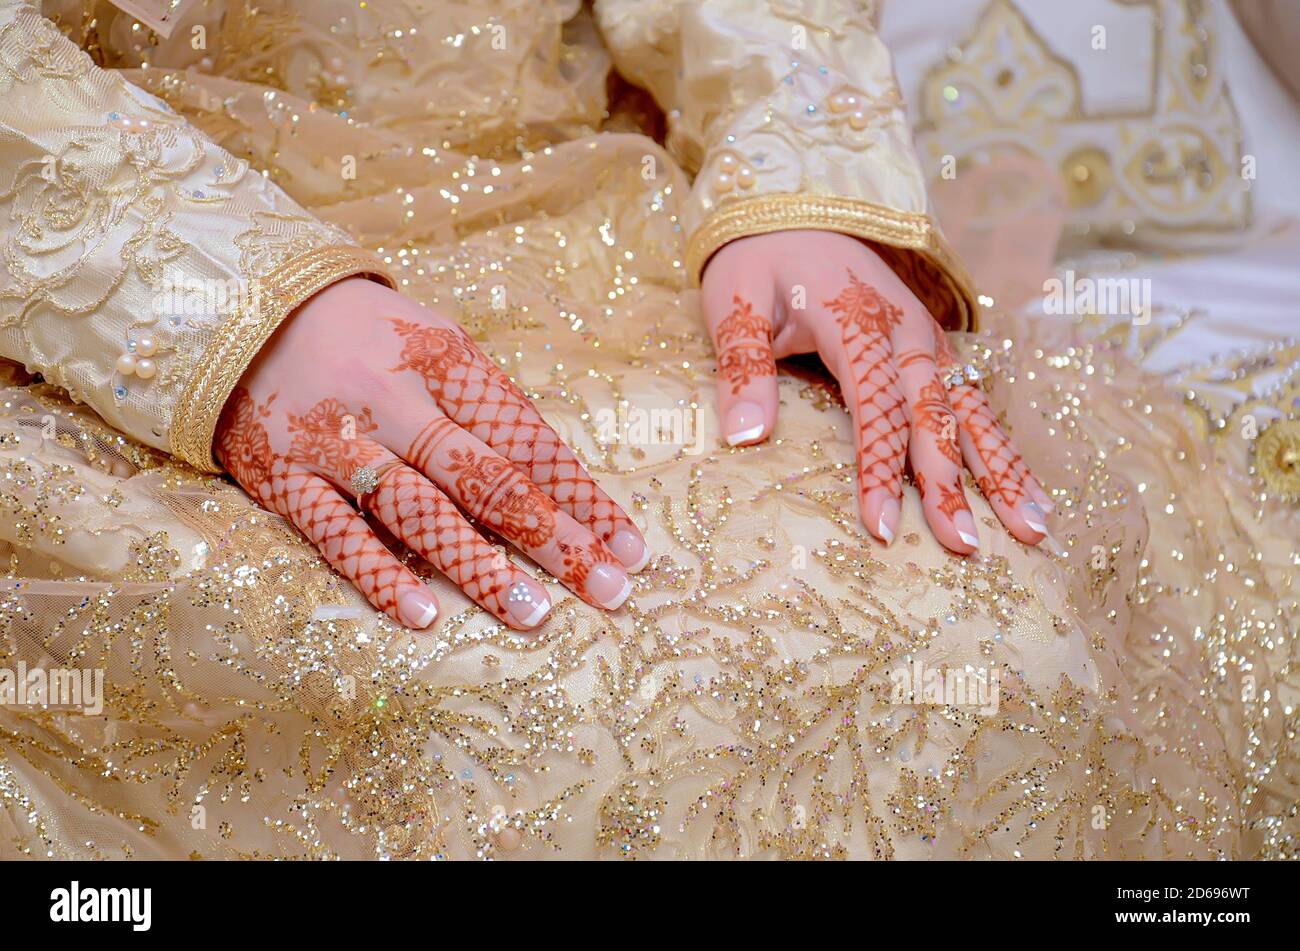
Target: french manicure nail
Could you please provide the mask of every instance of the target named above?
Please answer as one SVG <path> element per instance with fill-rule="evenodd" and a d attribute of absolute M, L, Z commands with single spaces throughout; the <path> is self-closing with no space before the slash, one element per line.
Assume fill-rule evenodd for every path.
<path fill-rule="evenodd" d="M 1040 544 L 1044 545 L 1056 556 L 1060 558 L 1064 558 L 1068 557 L 1068 552 L 1054 536 L 1049 532 L 1045 537 Z"/>
<path fill-rule="evenodd" d="M 764 422 L 762 410 L 756 403 L 743 401 L 732 406 L 727 414 L 725 428 L 727 442 L 731 447 L 756 440 L 764 433 Z"/>
<path fill-rule="evenodd" d="M 430 596 L 417 589 L 409 591 L 400 598 L 399 605 L 399 612 L 403 624 L 409 628 L 422 630 L 430 626 L 438 614 L 436 604 Z"/>
<path fill-rule="evenodd" d="M 620 529 L 608 542 L 610 549 L 626 567 L 630 573 L 636 573 L 643 569 L 650 559 L 650 551 L 645 542 L 634 532 L 628 529 Z"/>
<path fill-rule="evenodd" d="M 530 582 L 520 581 L 512 585 L 507 596 L 507 612 L 522 628 L 529 629 L 534 627 L 547 615 L 551 606 L 549 599 L 542 590 Z"/>
<path fill-rule="evenodd" d="M 883 540 L 886 546 L 890 545 L 894 539 L 896 527 L 900 511 L 898 500 L 890 498 L 883 504 L 877 526 L 878 534 Z"/>
<path fill-rule="evenodd" d="M 1031 529 L 1040 534 L 1047 535 L 1048 531 L 1045 521 L 1045 515 L 1040 507 L 1033 501 L 1024 504 L 1021 508 L 1022 518 Z"/>
<path fill-rule="evenodd" d="M 953 525 L 962 541 L 978 551 L 980 546 L 977 529 L 970 510 L 959 510 L 953 517 Z"/>
<path fill-rule="evenodd" d="M 595 601 L 607 610 L 615 610 L 621 606 L 630 594 L 632 589 L 631 580 L 621 567 L 608 564 L 597 564 L 592 569 L 586 580 L 586 590 Z"/>

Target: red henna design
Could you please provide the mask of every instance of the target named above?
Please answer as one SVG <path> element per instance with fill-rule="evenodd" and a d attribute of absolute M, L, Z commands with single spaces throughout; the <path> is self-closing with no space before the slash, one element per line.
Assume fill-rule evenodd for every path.
<path fill-rule="evenodd" d="M 863 283 L 849 270 L 849 284 L 835 299 L 824 302 L 839 322 L 849 366 L 856 383 L 859 460 L 859 492 L 862 499 L 877 488 L 885 488 L 891 497 L 897 497 L 901 490 L 901 472 L 907 437 L 907 424 L 888 335 L 901 319 L 903 311 L 883 298 L 873 287 Z"/>
<path fill-rule="evenodd" d="M 234 390 L 224 409 L 218 425 L 215 454 L 232 476 L 265 507 L 269 507 L 265 495 L 272 462 L 275 456 L 271 448 L 268 434 L 261 420 L 270 417 L 270 408 L 276 397 L 272 395 L 264 406 L 258 407 L 246 389 L 241 387 Z"/>
<path fill-rule="evenodd" d="M 849 275 L 850 284 L 834 300 L 823 303 L 837 314 L 839 323 L 845 328 L 851 323 L 863 334 L 876 334 L 888 336 L 901 321 L 903 315 L 901 309 L 883 297 L 876 288 L 863 282 L 850 270 Z"/>
<path fill-rule="evenodd" d="M 435 327 L 404 321 L 397 318 L 388 318 L 404 341 L 400 364 L 395 370 L 414 370 L 428 379 L 449 380 L 457 369 L 470 366 L 473 362 L 473 347 L 462 332 L 451 328 Z"/>
<path fill-rule="evenodd" d="M 508 599 L 511 589 L 527 581 L 528 576 L 479 535 L 446 495 L 410 467 L 398 466 L 385 473 L 375 491 L 367 497 L 368 508 L 406 545 L 434 565 L 472 599 L 501 620 L 514 624 L 508 612 Z"/>
<path fill-rule="evenodd" d="M 451 449 L 447 470 L 458 473 L 455 483 L 458 495 L 467 509 L 496 532 L 528 549 L 539 549 L 551 539 L 555 532 L 557 507 L 553 501 L 530 484 L 522 471 L 499 457 L 477 456 L 474 452 Z"/>
<path fill-rule="evenodd" d="M 353 583 L 373 605 L 397 619 L 400 589 L 418 581 L 378 540 L 360 515 L 326 480 L 298 467 L 283 455 L 273 452 L 264 421 L 270 417 L 274 394 L 260 408 L 242 386 L 233 392 L 219 423 L 215 450 L 218 458 L 235 479 L 260 505 L 288 519 L 316 546 L 328 563 Z"/>
<path fill-rule="evenodd" d="M 488 361 L 461 331 L 452 328 L 428 326 L 390 318 L 403 343 L 398 370 L 409 370 L 421 374 L 427 390 L 450 421 L 465 429 L 523 471 L 559 508 L 586 525 L 602 540 L 609 540 L 622 529 L 640 535 L 618 505 L 592 479 L 572 452 L 560 439 L 509 377 Z M 432 452 L 432 446 L 413 446 L 411 452 L 425 456 Z M 425 443 L 435 434 L 425 435 Z"/>
<path fill-rule="evenodd" d="M 983 495 L 991 501 L 998 497 L 998 489 L 997 485 L 989 475 L 985 474 L 977 475 L 975 480 Z"/>
<path fill-rule="evenodd" d="M 776 371 L 771 348 L 771 325 L 768 319 L 754 312 L 751 303 L 734 294 L 732 312 L 718 325 L 717 336 L 719 373 L 731 387 L 733 395 L 737 394 L 755 378 L 775 375 Z"/>
<path fill-rule="evenodd" d="M 384 448 L 371 440 L 358 437 L 378 429 L 369 408 L 363 408 L 359 414 L 352 415 L 338 399 L 328 398 L 318 403 L 302 417 L 287 413 L 287 428 L 293 437 L 287 456 L 289 460 L 324 472 L 345 485 L 357 468 L 388 456 Z"/>
<path fill-rule="evenodd" d="M 936 445 L 943 456 L 956 466 L 960 466 L 961 460 L 957 437 L 957 419 L 948 402 L 947 391 L 937 376 L 922 388 L 917 401 L 913 408 L 914 423 L 917 429 L 930 432 L 934 435 Z"/>
<path fill-rule="evenodd" d="M 619 563 L 603 542 L 569 521 L 570 531 L 581 535 L 562 538 L 564 517 L 554 501 L 531 484 L 520 468 L 493 455 L 472 448 L 470 437 L 445 418 L 435 419 L 413 439 L 407 456 L 449 489 L 455 501 L 485 525 L 516 544 L 589 603 L 600 606 L 586 588 L 586 579 L 597 562 Z M 586 542 L 574 541 L 579 536 Z"/>
<path fill-rule="evenodd" d="M 455 482 L 459 498 L 466 507 L 477 515 L 489 507 L 489 499 L 512 468 L 503 459 L 486 456 L 479 457 L 471 451 L 452 449 L 447 467 L 449 471 L 458 473 Z"/>
<path fill-rule="evenodd" d="M 593 568 L 598 564 L 620 565 L 617 559 L 604 546 L 587 544 L 572 544 L 560 539 L 556 541 L 561 553 L 563 570 L 557 577 L 571 589 L 579 591 L 586 591 L 586 581 Z"/>
<path fill-rule="evenodd" d="M 942 482 L 939 486 L 941 497 L 938 509 L 951 519 L 958 511 L 969 511 L 969 504 L 959 485 L 955 488 Z"/>
<path fill-rule="evenodd" d="M 953 408 L 969 435 L 989 477 L 977 479 L 981 489 L 991 502 L 995 497 L 1011 508 L 1017 506 L 1026 498 L 1025 482 L 1030 472 L 999 424 L 985 394 L 973 386 L 954 387 Z"/>
<path fill-rule="evenodd" d="M 959 487 L 956 488 L 940 481 L 939 485 L 940 497 L 939 510 L 951 519 L 958 511 L 969 510 L 969 505 Z M 930 485 L 922 472 L 913 472 L 913 478 L 923 499 L 927 498 L 930 489 Z"/>
<path fill-rule="evenodd" d="M 282 457 L 277 457 L 273 492 L 278 504 L 278 510 L 313 542 L 329 564 L 352 582 L 372 604 L 399 620 L 398 603 L 401 585 L 416 580 L 382 543 L 354 508 L 323 478 L 294 468 Z"/>
<path fill-rule="evenodd" d="M 461 431 L 458 425 L 445 417 L 436 417 L 413 439 L 404 458 L 417 469 L 427 473 L 432 472 L 436 452 L 445 440 Z"/>
<path fill-rule="evenodd" d="M 922 364 L 929 363 L 932 367 L 936 364 L 933 355 L 923 350 L 912 349 L 903 354 L 897 356 L 895 361 L 897 366 L 900 371 L 908 368 L 914 364 Z"/>
<path fill-rule="evenodd" d="M 990 503 L 997 500 L 1012 508 L 1017 507 L 1026 496 L 1025 482 L 1030 476 L 1029 470 L 998 422 L 987 396 L 979 387 L 963 383 L 949 390 L 950 404 L 960 424 L 969 436 L 986 473 L 975 473 L 977 484 Z M 953 366 L 958 362 L 945 333 L 936 324 L 934 329 L 936 353 L 944 366 Z"/>

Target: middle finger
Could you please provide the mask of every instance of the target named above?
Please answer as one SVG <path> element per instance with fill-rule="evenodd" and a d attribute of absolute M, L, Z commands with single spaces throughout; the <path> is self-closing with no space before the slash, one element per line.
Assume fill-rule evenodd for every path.
<path fill-rule="evenodd" d="M 620 607 L 631 593 L 631 580 L 621 562 L 600 538 L 565 512 L 519 468 L 445 416 L 436 415 L 421 427 L 393 425 L 391 435 L 395 445 L 407 445 L 406 460 L 444 490 L 464 511 L 519 548 L 589 604 L 612 611 Z"/>

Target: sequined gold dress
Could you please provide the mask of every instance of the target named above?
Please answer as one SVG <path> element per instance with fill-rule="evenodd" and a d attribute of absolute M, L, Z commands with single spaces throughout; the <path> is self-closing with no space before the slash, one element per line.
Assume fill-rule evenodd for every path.
<path fill-rule="evenodd" d="M 103 670 L 103 713 L 0 706 L 0 853 L 7 857 L 972 857 L 1289 857 L 1296 851 L 1294 454 L 1293 375 L 1254 391 L 1249 367 L 1235 377 L 1235 398 L 1186 397 L 1202 369 L 1154 379 L 1135 360 L 1161 324 L 1136 338 L 1103 323 L 1040 321 L 983 307 L 932 220 L 886 51 L 860 5 L 844 1 L 377 2 L 200 0 L 154 31 L 105 2 L 0 0 L 0 352 L 10 358 L 0 419 L 0 540 L 6 553 L 0 667 Z M 457 318 L 511 375 L 641 525 L 656 556 L 624 610 L 606 615 L 549 586 L 557 607 L 536 638 L 514 635 L 437 577 L 444 615 L 432 636 L 415 636 L 378 614 L 295 533 L 218 473 L 209 450 L 217 413 L 242 370 L 292 308 L 330 281 L 365 273 Z M 719 448 L 712 357 L 694 286 L 711 251 L 742 235 L 813 226 L 869 238 L 935 313 L 991 371 L 990 392 L 1027 459 L 1058 502 L 1051 548 L 1026 548 L 1005 534 L 972 486 L 986 549 L 974 560 L 948 556 L 926 532 L 914 488 L 906 489 L 902 538 L 884 550 L 862 532 L 854 509 L 852 437 L 835 389 L 816 371 L 782 373 L 778 438 L 747 450 Z M 897 693 L 899 679 L 963 672 L 987 688 L 977 699 Z M 192 283 L 232 288 L 231 307 L 187 311 Z M 1247 417 L 1266 431 L 1257 441 L 1227 439 Z M 1272 349 L 1266 367 L 1284 369 L 1295 354 Z M 829 97 L 848 92 L 856 108 L 832 110 Z"/>

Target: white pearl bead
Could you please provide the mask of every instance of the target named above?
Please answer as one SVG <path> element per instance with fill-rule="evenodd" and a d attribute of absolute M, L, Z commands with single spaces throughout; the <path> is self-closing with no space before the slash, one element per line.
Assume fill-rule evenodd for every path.
<path fill-rule="evenodd" d="M 129 353 L 120 355 L 116 362 L 116 369 L 118 373 L 124 376 L 129 376 L 134 374 L 137 369 L 137 360 L 135 356 Z"/>
<path fill-rule="evenodd" d="M 847 111 L 849 107 L 848 101 L 849 95 L 843 92 L 838 92 L 831 96 L 828 103 L 829 111 L 833 113 L 841 113 Z"/>
<path fill-rule="evenodd" d="M 849 115 L 849 124 L 855 130 L 861 131 L 867 127 L 869 119 L 866 113 L 860 110 L 856 110 Z"/>
<path fill-rule="evenodd" d="M 743 166 L 738 171 L 736 177 L 736 181 L 741 189 L 748 189 L 754 186 L 756 179 L 755 173 L 751 167 L 747 166 Z"/>
<path fill-rule="evenodd" d="M 153 356 L 158 348 L 156 342 L 151 336 L 142 336 L 136 341 L 135 352 L 140 355 L 146 357 Z"/>
<path fill-rule="evenodd" d="M 737 159 L 733 154 L 725 153 L 718 159 L 718 167 L 722 172 L 731 173 L 735 172 L 739 164 Z"/>
<path fill-rule="evenodd" d="M 136 362 L 135 372 L 138 377 L 145 380 L 152 378 L 155 374 L 156 368 L 154 361 L 143 357 Z"/>
<path fill-rule="evenodd" d="M 723 193 L 731 191 L 734 186 L 734 180 L 731 175 L 723 172 L 720 172 L 715 175 L 714 183 L 716 191 Z"/>

